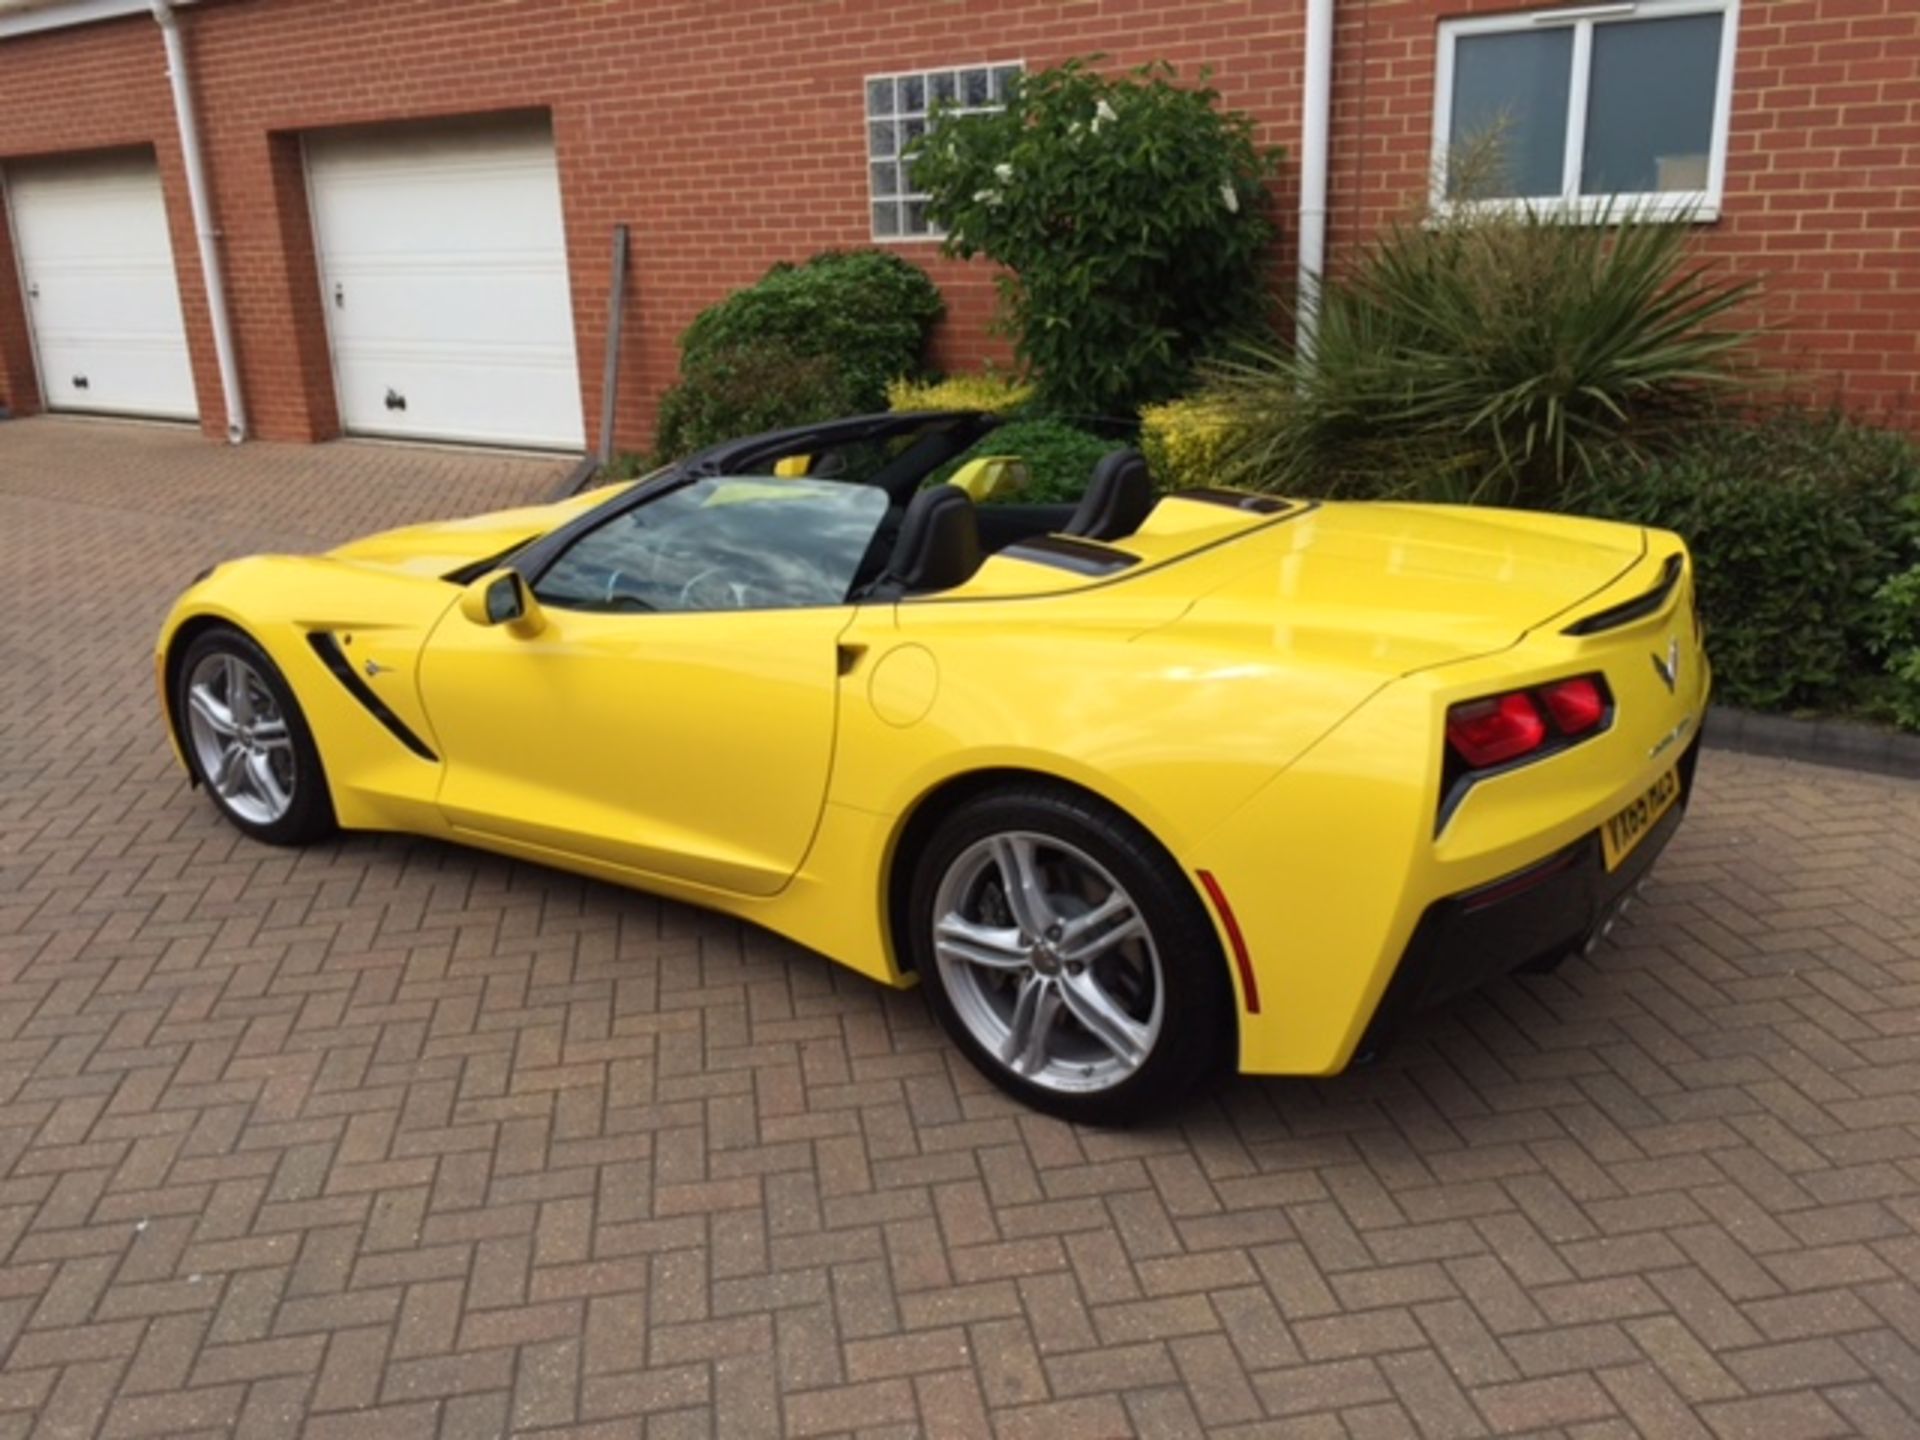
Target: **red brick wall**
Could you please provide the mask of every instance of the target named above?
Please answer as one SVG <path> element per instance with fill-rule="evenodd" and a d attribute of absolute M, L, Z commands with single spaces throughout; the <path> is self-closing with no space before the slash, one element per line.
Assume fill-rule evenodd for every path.
<path fill-rule="evenodd" d="M 1915 0 L 1744 0 L 1737 50 L 1725 196 L 1718 222 L 1701 227 L 1704 252 L 1763 280 L 1763 295 L 1754 318 L 1772 328 L 1765 354 L 1803 393 L 1912 426 L 1920 421 L 1920 76 L 1920 4 Z M 1333 254 L 1350 253 L 1354 242 L 1397 215 L 1426 188 L 1432 141 L 1436 30 L 1442 18 L 1520 8 L 1497 0 L 1370 0 L 1340 5 L 1337 30 L 1330 228 Z"/>
<path fill-rule="evenodd" d="M 1229 100 L 1262 116 L 1267 141 L 1292 144 L 1297 118 L 1300 13 L 1293 3 L 1005 0 L 852 1 L 832 8 L 781 0 L 720 4 L 479 0 L 218 0 L 184 11 L 251 421 L 262 438 L 320 439 L 337 428 L 295 137 L 302 130 L 356 123 L 544 107 L 551 114 L 560 165 L 585 413 L 597 427 L 610 226 L 626 221 L 634 234 L 616 437 L 630 447 L 649 440 L 654 400 L 676 370 L 676 338 L 700 308 L 778 260 L 868 241 L 863 80 L 870 72 L 1014 58 L 1036 65 L 1099 49 L 1126 65 L 1154 58 L 1213 65 Z M 0 44 L 0 157 L 137 139 L 159 147 L 180 259 L 193 257 L 157 26 L 133 19 Z M 930 243 L 897 247 L 933 270 L 948 295 L 951 317 L 938 342 L 941 359 L 959 366 L 1000 350 L 984 333 L 993 295 L 987 269 L 941 261 Z M 220 408 L 196 266 L 185 307 L 199 377 L 204 429 L 219 432 Z"/>
<path fill-rule="evenodd" d="M 30 414 L 40 409 L 40 398 L 33 364 L 29 331 L 18 284 L 10 278 L 18 275 L 17 262 L 4 212 L 0 212 L 0 404 L 16 414 Z"/>
<path fill-rule="evenodd" d="M 253 432 L 266 438 L 321 439 L 337 428 L 297 140 L 304 129 L 539 107 L 551 113 L 561 174 L 585 415 L 597 426 L 609 226 L 628 222 L 634 241 L 616 433 L 625 447 L 649 440 L 654 400 L 675 372 L 677 336 L 698 309 L 779 259 L 867 241 L 862 79 L 867 73 L 1022 58 L 1030 67 L 1097 50 L 1126 65 L 1156 57 L 1211 67 L 1228 103 L 1259 116 L 1263 140 L 1298 149 L 1302 0 L 846 0 L 831 6 L 772 0 L 695 4 L 613 0 L 214 0 L 184 11 Z M 1747 0 L 1725 220 L 1710 229 L 1713 249 L 1769 273 L 1772 314 L 1788 328 L 1779 343 L 1863 403 L 1888 403 L 1920 381 L 1920 268 L 1910 258 L 1920 237 L 1920 10 L 1911 0 Z M 151 144 L 160 158 L 205 429 L 220 432 L 222 409 L 156 25 L 133 18 L 0 43 L 0 158 L 126 143 Z M 1340 247 L 1403 205 L 1423 184 L 1430 135 L 1434 28 L 1440 15 L 1500 6 L 1414 0 L 1343 0 L 1337 60 L 1332 234 Z M 984 331 L 993 298 L 989 270 L 940 260 L 930 244 L 897 247 L 933 271 L 950 300 L 938 356 L 954 366 L 1004 352 Z M 12 264 L 0 265 L 0 393 L 22 409 L 33 404 Z M 1287 238 L 1276 266 L 1291 265 L 1292 161 L 1274 190 Z"/>

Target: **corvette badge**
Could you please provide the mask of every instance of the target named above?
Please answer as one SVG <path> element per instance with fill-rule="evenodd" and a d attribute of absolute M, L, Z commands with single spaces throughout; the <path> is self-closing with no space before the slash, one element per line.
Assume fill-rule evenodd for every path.
<path fill-rule="evenodd" d="M 1655 653 L 1651 658 L 1655 671 L 1670 693 L 1676 691 L 1679 670 L 1680 648 L 1677 638 L 1670 640 L 1665 658 Z"/>

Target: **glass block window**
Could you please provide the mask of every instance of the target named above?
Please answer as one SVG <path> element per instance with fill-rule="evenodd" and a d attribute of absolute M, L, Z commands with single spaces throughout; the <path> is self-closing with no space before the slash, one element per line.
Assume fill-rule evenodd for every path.
<path fill-rule="evenodd" d="M 1616 0 L 1612 3 L 1448 21 L 1441 26 L 1435 124 L 1435 203 L 1460 199 L 1459 157 L 1490 140 L 1497 153 L 1497 174 L 1475 176 L 1474 199 L 1522 202 L 1575 215 L 1631 205 L 1639 212 L 1715 219 L 1722 193 L 1739 0 Z"/>
<path fill-rule="evenodd" d="M 865 83 L 868 172 L 872 237 L 884 241 L 940 238 L 940 231 L 927 219 L 925 194 L 914 185 L 906 152 L 926 131 L 934 109 L 950 116 L 989 112 L 1003 108 L 1011 80 L 1022 72 L 1019 62 L 1000 62 L 869 77 Z"/>

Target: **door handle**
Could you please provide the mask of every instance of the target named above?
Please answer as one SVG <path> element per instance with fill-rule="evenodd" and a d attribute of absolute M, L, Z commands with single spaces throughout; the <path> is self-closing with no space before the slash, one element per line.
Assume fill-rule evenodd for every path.
<path fill-rule="evenodd" d="M 332 288 L 332 298 L 336 308 L 344 308 L 344 288 L 342 283 L 336 281 Z"/>
<path fill-rule="evenodd" d="M 38 281 L 34 281 L 29 283 L 27 291 L 29 298 L 39 299 L 40 291 L 40 287 Z"/>
<path fill-rule="evenodd" d="M 389 386 L 384 401 L 385 408 L 391 411 L 405 411 L 407 407 L 406 396 Z"/>
<path fill-rule="evenodd" d="M 866 652 L 868 647 L 864 644 L 841 642 L 836 645 L 837 674 L 843 677 L 852 673 Z"/>

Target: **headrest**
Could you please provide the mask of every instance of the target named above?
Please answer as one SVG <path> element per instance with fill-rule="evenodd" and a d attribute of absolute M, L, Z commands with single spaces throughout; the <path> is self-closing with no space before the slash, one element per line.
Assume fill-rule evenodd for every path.
<path fill-rule="evenodd" d="M 1118 540 L 1134 533 L 1152 510 L 1156 500 L 1146 461 L 1137 450 L 1121 449 L 1106 454 L 1096 465 L 1082 501 L 1062 534 L 1102 541 Z"/>
<path fill-rule="evenodd" d="M 887 579 L 905 593 L 928 593 L 951 589 L 967 581 L 983 561 L 973 501 L 953 485 L 942 484 L 921 491 L 909 502 L 887 571 Z"/>

